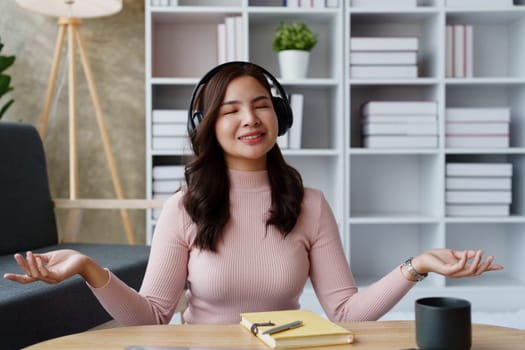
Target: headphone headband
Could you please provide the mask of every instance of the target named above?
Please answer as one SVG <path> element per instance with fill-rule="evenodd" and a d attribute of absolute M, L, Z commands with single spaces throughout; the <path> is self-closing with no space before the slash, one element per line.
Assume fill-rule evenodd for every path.
<path fill-rule="evenodd" d="M 187 127 L 189 136 L 192 137 L 197 127 L 204 117 L 202 112 L 198 110 L 193 110 L 195 100 L 201 87 L 209 82 L 218 72 L 227 67 L 236 65 L 241 67 L 246 66 L 254 67 L 261 71 L 270 81 L 270 85 L 276 88 L 280 96 L 278 97 L 272 95 L 272 101 L 274 105 L 274 108 L 278 117 L 279 127 L 278 135 L 284 134 L 291 126 L 293 121 L 293 117 L 289 102 L 286 93 L 284 89 L 277 79 L 267 70 L 260 66 L 250 62 L 240 61 L 231 61 L 219 65 L 213 68 L 205 74 L 195 86 L 192 93 L 188 110 L 188 114 Z"/>

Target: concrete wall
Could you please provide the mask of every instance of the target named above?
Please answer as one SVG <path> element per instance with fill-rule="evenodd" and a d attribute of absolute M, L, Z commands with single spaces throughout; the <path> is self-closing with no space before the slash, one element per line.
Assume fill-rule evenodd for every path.
<path fill-rule="evenodd" d="M 145 198 L 145 144 L 144 123 L 145 116 L 144 75 L 144 0 L 124 0 L 123 10 L 114 16 L 84 20 L 80 28 L 91 65 L 123 189 L 126 198 Z M 15 90 L 9 94 L 16 100 L 3 119 L 14 121 L 20 120 L 38 126 L 43 107 L 58 29 L 57 19 L 30 12 L 18 6 L 14 0 L 1 0 L 0 5 L 0 36 L 4 45 L 3 55 L 16 55 L 16 62 L 7 72 L 12 78 L 12 84 Z M 79 198 L 114 198 L 115 194 L 97 126 L 93 107 L 80 61 L 77 55 L 77 101 L 80 181 Z M 57 80 L 58 96 L 50 114 L 47 136 L 44 143 L 46 151 L 50 185 L 53 197 L 69 197 L 68 140 L 68 101 L 67 56 L 63 57 Z M 91 210 L 84 213 L 79 239 L 83 242 L 127 242 L 118 210 Z M 145 242 L 145 212 L 140 210 L 129 211 L 138 242 Z M 58 214 L 60 227 L 64 227 L 65 213 L 61 210 Z"/>

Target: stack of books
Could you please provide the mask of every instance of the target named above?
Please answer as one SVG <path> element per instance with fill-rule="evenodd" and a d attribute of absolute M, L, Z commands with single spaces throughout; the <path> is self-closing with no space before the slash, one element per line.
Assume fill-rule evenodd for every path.
<path fill-rule="evenodd" d="M 461 77 L 460 78 L 473 77 L 473 25 L 458 24 L 454 25 L 446 25 L 446 76 L 449 77 Z"/>
<path fill-rule="evenodd" d="M 244 57 L 244 40 L 243 33 L 245 33 L 244 26 L 244 20 L 242 16 L 230 16 L 225 18 L 225 22 L 217 24 L 217 64 L 220 64 L 231 61 L 241 61 Z"/>
<path fill-rule="evenodd" d="M 178 151 L 184 150 L 188 148 L 189 143 L 187 135 L 187 110 L 152 110 L 152 149 L 158 150 L 167 149 Z"/>
<path fill-rule="evenodd" d="M 512 195 L 511 189 L 512 177 L 512 164 L 508 163 L 446 163 L 446 216 L 508 216 L 510 212 L 510 207 Z"/>
<path fill-rule="evenodd" d="M 178 190 L 184 185 L 185 181 L 184 173 L 185 169 L 184 165 L 157 165 L 152 167 L 152 198 L 164 200 L 168 199 L 172 194 Z M 154 209 L 152 212 L 153 219 L 157 219 L 160 214 L 160 209 Z"/>
<path fill-rule="evenodd" d="M 350 41 L 350 76 L 353 78 L 417 78 L 418 74 L 417 55 L 419 42 L 417 37 L 352 37 Z"/>
<path fill-rule="evenodd" d="M 390 7 L 401 8 L 399 7 L 406 8 L 413 8 L 417 7 L 417 0 L 351 0 L 351 7 Z"/>
<path fill-rule="evenodd" d="M 455 148 L 509 148 L 510 126 L 510 108 L 505 107 L 503 108 L 446 108 L 445 123 L 446 147 Z"/>
<path fill-rule="evenodd" d="M 363 146 L 367 148 L 436 148 L 438 144 L 438 130 L 437 113 L 438 109 L 437 102 L 433 101 L 371 101 L 364 104 L 361 111 L 362 119 L 362 124 Z"/>
<path fill-rule="evenodd" d="M 478 9 L 479 8 L 507 8 L 513 6 L 513 0 L 446 0 L 446 7 L 470 7 Z"/>

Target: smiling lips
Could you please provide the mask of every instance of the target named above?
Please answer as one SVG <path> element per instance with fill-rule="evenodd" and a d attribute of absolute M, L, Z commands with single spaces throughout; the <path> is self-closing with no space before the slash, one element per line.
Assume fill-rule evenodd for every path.
<path fill-rule="evenodd" d="M 261 131 L 254 131 L 256 132 L 252 132 L 244 134 L 238 138 L 241 141 L 248 144 L 255 144 L 261 141 L 262 141 L 263 137 L 265 133 Z"/>

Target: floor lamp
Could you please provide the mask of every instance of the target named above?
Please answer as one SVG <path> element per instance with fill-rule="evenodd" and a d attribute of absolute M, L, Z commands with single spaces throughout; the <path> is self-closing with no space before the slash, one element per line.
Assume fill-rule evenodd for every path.
<path fill-rule="evenodd" d="M 78 199 L 78 167 L 77 144 L 76 82 L 76 46 L 78 48 L 89 91 L 94 108 L 97 122 L 117 199 L 124 198 L 121 184 L 108 135 L 103 114 L 100 105 L 97 92 L 79 27 L 82 18 L 88 18 L 108 16 L 119 12 L 122 8 L 122 0 L 16 0 L 20 6 L 31 11 L 50 16 L 58 17 L 58 23 L 59 29 L 55 47 L 54 56 L 46 93 L 45 102 L 39 126 L 39 131 L 42 141 L 45 137 L 47 123 L 63 48 L 65 36 L 67 35 L 68 48 L 67 52 L 68 76 L 69 152 L 70 199 L 74 200 Z M 120 211 L 128 243 L 132 244 L 136 243 L 135 237 L 126 208 L 121 208 Z M 79 212 L 76 221 L 78 226 L 80 222 Z"/>

